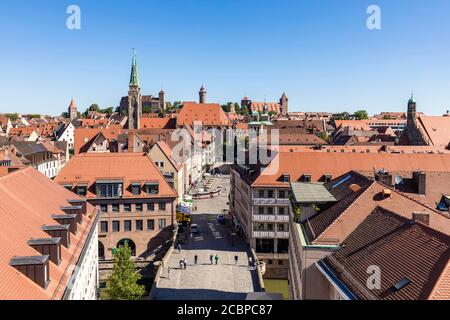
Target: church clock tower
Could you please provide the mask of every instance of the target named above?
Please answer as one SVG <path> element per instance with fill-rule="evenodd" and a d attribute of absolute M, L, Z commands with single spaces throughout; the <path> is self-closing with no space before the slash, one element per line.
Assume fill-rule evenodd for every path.
<path fill-rule="evenodd" d="M 140 92 L 140 87 L 138 73 L 138 68 L 136 60 L 136 53 L 133 48 L 133 55 L 131 73 L 129 86 L 128 99 L 128 129 L 140 129 L 140 119 L 142 115 L 142 96 Z"/>

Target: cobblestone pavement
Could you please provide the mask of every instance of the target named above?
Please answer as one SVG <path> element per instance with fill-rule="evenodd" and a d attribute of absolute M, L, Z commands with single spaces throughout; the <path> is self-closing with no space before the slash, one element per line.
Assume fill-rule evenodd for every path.
<path fill-rule="evenodd" d="M 204 200 L 200 200 L 196 202 L 198 209 L 193 215 L 193 223 L 199 225 L 200 234 L 196 235 L 190 235 L 186 244 L 182 245 L 181 253 L 175 250 L 170 259 L 170 275 L 168 271 L 168 264 L 164 268 L 159 285 L 155 293 L 154 299 L 192 300 L 196 299 L 203 300 L 214 300 L 218 299 L 235 300 L 245 299 L 247 293 L 256 291 L 257 285 L 257 274 L 255 268 L 248 268 L 248 258 L 250 254 L 247 246 L 238 236 L 232 236 L 227 226 L 219 224 L 216 219 L 219 210 L 224 209 L 228 200 L 228 192 L 224 192 L 220 198 Z M 210 263 L 210 255 L 219 255 L 218 265 Z M 187 259 L 187 270 L 180 269 L 180 260 Z M 226 176 L 216 183 L 229 184 Z M 194 263 L 194 255 L 198 255 L 198 264 Z M 235 256 L 238 256 L 238 262 L 235 264 Z"/>

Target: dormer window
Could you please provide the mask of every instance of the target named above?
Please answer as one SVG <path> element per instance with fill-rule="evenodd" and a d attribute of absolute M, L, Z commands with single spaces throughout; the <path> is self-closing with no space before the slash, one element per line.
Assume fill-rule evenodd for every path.
<path fill-rule="evenodd" d="M 332 175 L 330 174 L 325 174 L 325 182 L 329 182 L 332 181 Z"/>
<path fill-rule="evenodd" d="M 133 195 L 140 195 L 141 191 L 141 183 L 132 183 L 131 186 L 131 190 Z"/>
<path fill-rule="evenodd" d="M 15 257 L 10 260 L 10 265 L 26 276 L 31 280 L 40 286 L 44 289 L 46 289 L 50 281 L 48 264 L 49 264 L 49 255 L 43 255 L 41 256 Z"/>
<path fill-rule="evenodd" d="M 311 174 L 304 174 L 303 179 L 304 182 L 311 182 Z"/>
<path fill-rule="evenodd" d="M 290 175 L 288 174 L 283 174 L 282 179 L 283 182 L 285 183 L 289 183 L 290 181 Z"/>
<path fill-rule="evenodd" d="M 78 186 L 77 184 L 76 191 L 77 195 L 80 196 L 85 197 L 87 194 L 87 184 L 79 184 Z"/>
<path fill-rule="evenodd" d="M 115 180 L 100 180 L 96 181 L 96 193 L 97 197 L 106 198 L 114 198 L 121 197 L 122 193 L 123 181 Z"/>
<path fill-rule="evenodd" d="M 148 194 L 157 195 L 159 192 L 159 183 L 157 182 L 154 182 L 150 183 L 146 183 L 145 187 L 146 189 L 146 193 Z"/>

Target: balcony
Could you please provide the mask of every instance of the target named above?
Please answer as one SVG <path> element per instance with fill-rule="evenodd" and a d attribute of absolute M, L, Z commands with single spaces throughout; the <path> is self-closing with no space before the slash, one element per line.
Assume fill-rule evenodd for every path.
<path fill-rule="evenodd" d="M 289 199 L 279 198 L 254 198 L 253 201 L 253 205 L 269 205 L 267 206 L 274 205 L 286 206 L 290 205 L 290 201 Z"/>
<path fill-rule="evenodd" d="M 253 233 L 253 237 L 256 238 L 285 238 L 285 239 L 289 238 L 289 232 L 273 231 L 254 231 Z"/>
<path fill-rule="evenodd" d="M 266 222 L 288 222 L 289 220 L 289 216 L 287 215 L 253 215 L 253 221 L 259 222 L 257 221 Z"/>

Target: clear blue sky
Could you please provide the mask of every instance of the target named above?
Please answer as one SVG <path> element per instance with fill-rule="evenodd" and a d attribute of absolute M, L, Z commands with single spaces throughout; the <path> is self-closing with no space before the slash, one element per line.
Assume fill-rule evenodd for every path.
<path fill-rule="evenodd" d="M 132 47 L 137 49 L 142 90 L 144 94 L 157 94 L 163 85 L 169 100 L 196 100 L 202 83 L 207 87 L 209 102 L 239 101 L 245 94 L 256 101 L 276 101 L 285 90 L 289 98 L 291 111 L 352 111 L 363 108 L 372 113 L 388 110 L 405 111 L 410 92 L 414 90 L 419 110 L 431 114 L 441 114 L 450 108 L 450 0 L 328 0 L 269 0 L 82 0 L 1 0 L 0 5 L 0 85 L 1 91 L 0 112 L 13 112 L 59 114 L 66 110 L 72 95 L 82 112 L 93 102 L 103 106 L 117 106 L 122 95 L 127 95 Z M 82 29 L 73 31 L 66 29 L 66 8 L 72 4 L 80 5 L 82 14 Z M 366 28 L 367 8 L 371 3 L 381 6 L 382 30 L 371 31 Z"/>

